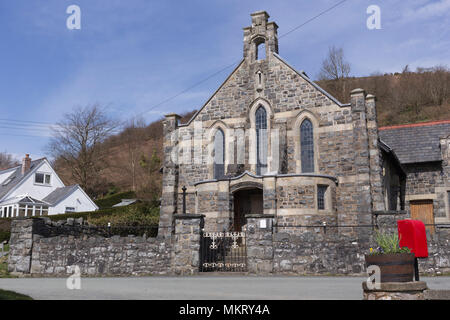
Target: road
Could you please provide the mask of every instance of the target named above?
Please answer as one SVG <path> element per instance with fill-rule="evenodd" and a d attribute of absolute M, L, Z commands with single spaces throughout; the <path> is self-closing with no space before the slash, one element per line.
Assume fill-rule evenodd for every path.
<path fill-rule="evenodd" d="M 68 299 L 80 300 L 87 299 L 176 299 L 197 300 L 248 299 L 261 300 L 268 299 L 279 300 L 302 299 L 341 299 L 362 300 L 362 289 L 361 284 L 364 278 L 356 277 L 307 277 L 273 276 L 269 277 L 247 276 L 210 276 L 203 275 L 187 277 L 133 277 L 111 278 L 81 278 L 81 289 L 67 290 L 65 278 L 34 278 L 0 279 L 0 288 L 28 295 L 35 299 L 51 300 Z M 424 277 L 420 279 L 426 281 L 430 289 L 450 289 L 450 277 Z"/>

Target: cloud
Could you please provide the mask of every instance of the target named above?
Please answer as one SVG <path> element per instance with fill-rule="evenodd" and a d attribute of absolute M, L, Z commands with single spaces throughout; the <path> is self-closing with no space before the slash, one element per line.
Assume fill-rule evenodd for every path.
<path fill-rule="evenodd" d="M 429 1 L 425 4 L 415 7 L 407 9 L 402 16 L 401 23 L 417 22 L 421 20 L 428 20 L 432 18 L 444 16 L 448 15 L 450 11 L 450 0 L 441 0 L 439 1 Z"/>

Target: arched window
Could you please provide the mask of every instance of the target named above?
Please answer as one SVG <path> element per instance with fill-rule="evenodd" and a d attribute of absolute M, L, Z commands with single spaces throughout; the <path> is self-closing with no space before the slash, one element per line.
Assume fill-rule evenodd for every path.
<path fill-rule="evenodd" d="M 223 177 L 225 173 L 224 167 L 225 159 L 225 143 L 224 132 L 220 129 L 218 129 L 215 134 L 214 139 L 214 179 L 219 179 Z"/>
<path fill-rule="evenodd" d="M 302 123 L 300 127 L 300 136 L 301 158 L 301 165 L 302 173 L 307 173 L 314 172 L 314 148 L 313 125 L 309 119 L 305 119 Z"/>
<path fill-rule="evenodd" d="M 263 106 L 259 106 L 255 114 L 255 121 L 257 141 L 257 165 L 256 169 L 258 175 L 261 175 L 267 172 L 267 156 L 268 152 L 267 125 L 267 114 L 265 109 Z"/>

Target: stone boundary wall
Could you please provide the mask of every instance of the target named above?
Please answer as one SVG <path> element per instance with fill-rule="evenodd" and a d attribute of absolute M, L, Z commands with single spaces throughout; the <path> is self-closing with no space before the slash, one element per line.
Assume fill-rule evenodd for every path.
<path fill-rule="evenodd" d="M 198 271 L 200 232 L 203 221 L 203 215 L 192 215 L 188 217 L 175 216 L 175 233 L 173 239 L 165 237 L 151 238 L 145 236 L 132 236 L 124 237 L 118 236 L 106 237 L 103 230 L 85 224 L 80 220 L 76 221 L 72 219 L 65 222 L 53 222 L 48 219 L 41 218 L 13 219 L 11 228 L 10 251 L 8 263 L 8 271 L 14 274 L 48 275 L 65 276 L 72 273 L 69 266 L 79 266 L 82 275 L 96 276 L 103 275 L 136 275 L 191 274 Z"/>
<path fill-rule="evenodd" d="M 336 232 L 336 228 L 326 227 L 317 227 L 295 232 L 286 232 L 283 227 L 279 233 L 275 225 L 275 218 L 267 215 L 250 215 L 247 220 L 247 238 L 248 272 L 255 273 L 293 274 L 307 275 L 326 274 L 359 275 L 365 274 L 365 254 L 369 252 L 369 248 L 374 246 L 372 227 L 361 228 L 367 235 L 367 241 L 360 241 L 355 237 L 350 236 L 342 232 Z M 436 275 L 450 273 L 450 228 L 436 228 L 434 235 L 427 234 L 427 239 L 429 254 L 428 259 L 419 259 L 419 270 L 421 274 Z M 402 215 L 397 217 L 382 217 L 382 227 L 389 226 L 391 231 L 396 230 L 396 220 L 406 217 Z M 262 219 L 266 221 L 261 224 Z"/>
<path fill-rule="evenodd" d="M 194 274 L 199 271 L 199 254 L 201 234 L 204 223 L 204 215 L 188 215 L 174 215 L 174 234 L 170 237 L 147 238 L 143 236 L 134 236 L 122 237 L 118 236 L 106 237 L 90 226 L 86 227 L 80 222 L 55 223 L 43 218 L 23 219 L 13 219 L 12 224 L 8 268 L 11 273 L 19 274 L 67 276 L 70 272 L 68 266 L 79 265 L 82 275 L 96 276 L 103 275 L 155 275 L 172 274 L 179 275 Z M 295 274 L 302 275 L 325 274 L 360 275 L 365 274 L 365 262 L 364 255 L 372 245 L 373 231 L 370 226 L 364 229 L 369 240 L 364 242 L 358 241 L 356 236 L 352 237 L 331 227 L 313 227 L 301 232 L 286 232 L 286 228 L 276 228 L 276 218 L 272 215 L 248 215 L 246 229 L 247 265 L 249 274 Z M 450 273 L 450 228 L 437 228 L 433 235 L 428 234 L 429 259 L 419 259 L 419 269 L 421 273 L 434 275 Z M 388 225 L 387 221 L 394 223 L 396 218 L 382 219 L 384 225 Z"/>
<path fill-rule="evenodd" d="M 61 235 L 47 238 L 39 238 L 34 241 L 31 259 L 30 274 L 66 275 L 68 266 L 77 265 L 80 269 L 82 275 L 134 275 L 157 274 L 166 274 L 170 271 L 171 257 L 171 247 L 170 243 L 151 238 L 130 236 L 126 237 L 114 236 L 110 238 L 86 235 L 79 237 Z"/>

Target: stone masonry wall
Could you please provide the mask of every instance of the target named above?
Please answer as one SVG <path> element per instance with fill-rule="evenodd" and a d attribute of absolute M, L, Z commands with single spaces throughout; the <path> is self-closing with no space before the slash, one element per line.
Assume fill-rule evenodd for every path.
<path fill-rule="evenodd" d="M 79 265 L 82 275 L 98 276 L 103 275 L 129 275 L 196 274 L 199 269 L 200 232 L 204 224 L 204 217 L 200 215 L 175 215 L 175 232 L 169 241 L 164 237 L 159 238 L 104 236 L 95 233 L 91 233 L 66 225 L 63 229 L 53 226 L 41 218 L 35 219 L 13 219 L 8 266 L 10 272 L 18 274 L 49 275 L 65 276 L 69 273 L 68 266 Z M 260 215 L 248 215 L 246 228 L 247 264 L 248 272 L 252 274 L 270 273 L 277 274 L 365 274 L 364 255 L 370 247 L 374 247 L 372 227 L 362 228 L 366 232 L 368 241 L 361 241 L 356 235 L 348 236 L 330 226 L 319 226 L 311 228 L 279 228 L 273 215 Z M 422 274 L 438 275 L 450 273 L 450 229 L 438 227 L 433 235 L 428 234 L 429 259 L 419 259 L 419 269 Z M 393 231 L 396 219 L 404 217 L 383 217 L 377 219 L 381 228 Z M 53 233 L 48 233 L 49 228 Z"/>
<path fill-rule="evenodd" d="M 247 240 L 248 268 L 250 273 L 281 273 L 306 275 L 311 274 L 365 274 L 365 256 L 370 247 L 374 247 L 373 234 L 374 230 L 370 227 L 360 228 L 367 234 L 366 241 L 361 241 L 357 236 L 349 236 L 342 232 L 337 232 L 336 228 L 326 227 L 318 227 L 303 229 L 283 228 L 275 227 L 271 224 L 265 224 L 266 228 L 260 228 L 260 220 L 271 220 L 263 215 L 249 217 L 247 227 Z M 433 236 L 428 234 L 428 240 L 429 257 L 425 259 L 419 259 L 419 270 L 421 274 L 437 275 L 450 273 L 450 229 L 438 228 Z M 396 232 L 396 220 L 404 217 L 383 217 L 379 219 L 381 229 Z"/>
<path fill-rule="evenodd" d="M 102 231 L 71 219 L 64 223 L 60 222 L 52 222 L 49 218 L 16 219 L 12 220 L 8 268 L 10 272 L 18 274 L 55 275 L 67 275 L 69 266 L 77 265 L 80 269 L 82 275 L 132 275 L 188 273 L 192 274 L 199 270 L 198 259 L 200 240 L 200 230 L 203 225 L 203 216 L 191 216 L 187 218 L 176 216 L 175 221 L 175 227 L 174 237 L 147 238 L 146 236 L 133 236 L 123 237 L 117 236 L 107 237 Z"/>

